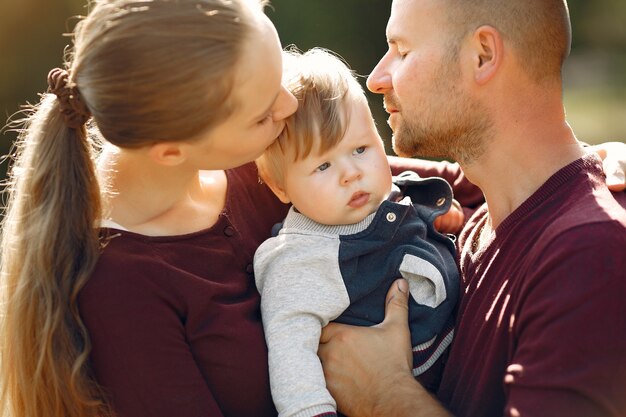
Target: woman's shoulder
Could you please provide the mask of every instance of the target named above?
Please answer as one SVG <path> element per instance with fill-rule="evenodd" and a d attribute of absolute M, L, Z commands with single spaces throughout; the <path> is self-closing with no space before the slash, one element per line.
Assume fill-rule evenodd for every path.
<path fill-rule="evenodd" d="M 237 187 L 244 187 L 248 189 L 252 189 L 262 191 L 266 188 L 260 179 L 256 165 L 254 162 L 250 162 L 238 167 L 225 170 L 229 186 L 233 185 Z"/>
<path fill-rule="evenodd" d="M 237 168 L 227 170 L 228 186 L 226 209 L 239 218 L 249 220 L 249 216 L 252 214 L 256 215 L 256 220 L 260 222 L 269 222 L 270 226 L 282 220 L 287 213 L 289 205 L 283 204 L 272 192 L 267 185 L 262 182 L 259 176 L 256 164 L 252 162 Z"/>

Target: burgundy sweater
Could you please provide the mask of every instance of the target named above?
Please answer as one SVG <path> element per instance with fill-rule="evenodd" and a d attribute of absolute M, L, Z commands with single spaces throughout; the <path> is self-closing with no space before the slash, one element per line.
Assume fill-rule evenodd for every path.
<path fill-rule="evenodd" d="M 272 225 L 282 220 L 287 210 L 264 185 L 259 184 L 256 168 L 250 164 L 242 168 L 227 171 L 228 188 L 225 207 L 216 224 L 209 229 L 181 236 L 153 237 L 111 229 L 106 232 L 112 237 L 102 253 L 95 270 L 79 297 L 80 311 L 92 340 L 91 362 L 96 378 L 108 393 L 112 404 L 119 417 L 196 417 L 241 416 L 260 417 L 277 415 L 270 396 L 266 351 L 259 309 L 259 296 L 254 283 L 252 259 L 257 246 L 269 236 Z"/>
<path fill-rule="evenodd" d="M 460 262 L 463 279 L 456 334 L 444 373 L 438 396 L 456 416 L 566 416 L 571 417 L 626 416 L 626 213 L 615 198 L 626 207 L 626 192 L 613 195 L 607 190 L 599 161 L 590 155 L 561 169 L 496 228 L 494 240 L 477 252 L 473 243 L 488 215 L 485 207 L 478 210 L 460 237 Z"/>
<path fill-rule="evenodd" d="M 259 296 L 254 283 L 252 260 L 258 245 L 270 236 L 271 227 L 285 217 L 288 207 L 280 203 L 265 185 L 259 183 L 254 163 L 227 172 L 228 188 L 225 207 L 216 224 L 209 229 L 181 236 L 151 237 L 115 229 L 103 229 L 110 238 L 89 281 L 79 296 L 80 311 L 92 341 L 91 363 L 96 379 L 106 391 L 118 417 L 192 417 L 249 416 L 260 417 L 276 415 L 270 394 L 266 350 L 259 308 Z M 452 183 L 462 204 L 469 206 L 482 202 L 481 192 L 465 180 L 457 165 L 395 159 L 391 160 L 395 173 L 415 167 L 424 176 L 441 174 Z"/>

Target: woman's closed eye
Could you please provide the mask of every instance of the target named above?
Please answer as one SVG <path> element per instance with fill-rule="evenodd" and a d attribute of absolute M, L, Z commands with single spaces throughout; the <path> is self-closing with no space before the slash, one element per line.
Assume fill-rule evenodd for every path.
<path fill-rule="evenodd" d="M 272 120 L 272 114 L 270 113 L 268 114 L 257 122 L 257 125 L 263 125 L 267 123 Z"/>

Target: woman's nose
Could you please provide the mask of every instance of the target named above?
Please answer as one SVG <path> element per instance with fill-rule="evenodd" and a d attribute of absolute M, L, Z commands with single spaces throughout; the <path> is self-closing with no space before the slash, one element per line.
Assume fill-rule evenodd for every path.
<path fill-rule="evenodd" d="M 273 120 L 276 122 L 281 121 L 285 119 L 291 115 L 296 111 L 298 105 L 297 100 L 290 91 L 283 86 L 281 86 L 281 90 L 275 104 L 274 109 L 272 113 Z"/>

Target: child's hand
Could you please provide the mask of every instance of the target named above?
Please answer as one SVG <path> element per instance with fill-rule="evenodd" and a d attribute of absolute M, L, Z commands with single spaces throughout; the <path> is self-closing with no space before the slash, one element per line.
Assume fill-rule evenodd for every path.
<path fill-rule="evenodd" d="M 454 200 L 448 212 L 436 218 L 434 222 L 434 226 L 439 232 L 444 233 L 449 233 L 454 234 L 458 233 L 461 229 L 465 220 L 465 216 L 458 201 Z"/>

